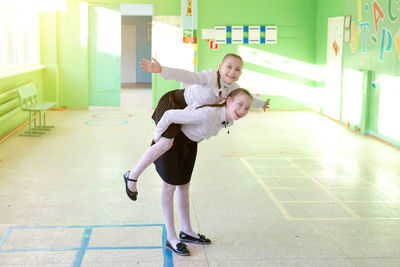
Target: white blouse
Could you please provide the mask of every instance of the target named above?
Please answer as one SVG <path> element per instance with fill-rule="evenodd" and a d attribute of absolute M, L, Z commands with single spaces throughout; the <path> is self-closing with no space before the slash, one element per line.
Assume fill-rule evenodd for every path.
<path fill-rule="evenodd" d="M 169 125 L 173 123 L 178 124 L 182 124 L 181 130 L 187 137 L 193 141 L 199 142 L 204 139 L 208 139 L 211 137 L 216 135 L 225 126 L 223 123 L 226 119 L 226 107 L 205 107 L 197 109 L 196 106 L 188 106 L 184 109 L 180 110 L 170 110 L 166 111 L 156 127 L 154 134 L 154 139 L 158 140 L 163 132 L 167 129 Z M 231 121 L 228 125 L 232 125 Z"/>
<path fill-rule="evenodd" d="M 220 78 L 220 82 L 221 88 L 218 88 L 217 77 L 218 79 L 217 70 L 205 70 L 199 73 L 189 71 L 181 69 L 166 67 L 163 66 L 160 74 L 164 79 L 171 80 L 175 80 L 187 85 L 184 92 L 184 97 L 187 105 L 194 105 L 213 104 L 220 100 L 219 95 L 220 91 L 223 99 L 226 99 L 230 92 L 240 87 L 237 83 L 228 84 L 224 82 L 222 78 Z M 252 108 L 263 108 L 264 102 L 258 98 L 253 96 L 254 100 Z"/>

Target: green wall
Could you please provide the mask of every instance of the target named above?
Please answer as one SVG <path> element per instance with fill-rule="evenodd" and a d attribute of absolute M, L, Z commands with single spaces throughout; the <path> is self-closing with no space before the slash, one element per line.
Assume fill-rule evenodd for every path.
<path fill-rule="evenodd" d="M 315 20 L 316 27 L 315 50 L 316 57 L 315 64 L 324 66 L 326 62 L 327 33 L 328 19 L 330 17 L 344 16 L 345 12 L 344 11 L 344 2 L 347 0 L 337 0 L 333 1 L 319 0 L 317 2 L 317 10 Z"/>
<path fill-rule="evenodd" d="M 363 90 L 363 121 L 364 125 L 353 125 L 357 129 L 365 127 L 364 132 L 385 140 L 393 144 L 400 145 L 400 124 L 398 118 L 400 111 L 398 104 L 400 100 L 400 59 L 400 1 L 394 0 L 342 0 L 334 1 L 317 0 L 316 57 L 316 64 L 325 65 L 326 61 L 326 49 L 327 21 L 328 17 L 351 15 L 351 19 L 354 24 L 350 42 L 344 43 L 343 52 L 343 70 L 357 70 L 370 72 L 370 80 Z M 382 87 L 382 80 L 385 75 L 397 77 L 397 91 Z M 370 26 L 361 26 L 366 24 Z"/>
<path fill-rule="evenodd" d="M 121 4 L 121 3 L 126 4 L 152 4 L 153 6 L 153 13 L 154 15 L 163 16 L 175 16 L 180 14 L 180 0 L 124 0 L 89 0 L 85 1 L 85 2 L 97 4 L 110 4 L 114 3 Z"/>
<path fill-rule="evenodd" d="M 44 86 L 43 95 L 43 101 L 56 101 L 59 105 L 59 84 L 58 51 L 58 44 L 59 42 L 57 33 L 58 31 L 58 22 L 57 18 L 58 14 L 55 12 L 48 13 L 41 13 L 39 18 L 40 20 L 40 43 L 41 63 L 47 67 L 43 72 L 43 82 Z"/>
<path fill-rule="evenodd" d="M 218 50 L 210 50 L 208 40 L 199 39 L 198 46 L 198 70 L 217 68 L 226 53 L 236 53 L 241 55 L 244 61 L 244 71 L 242 77 L 238 80 L 239 84 L 256 93 L 262 93 L 271 97 L 271 109 L 310 109 L 310 103 L 305 100 L 300 100 L 293 96 L 297 94 L 306 95 L 311 93 L 307 91 L 314 87 L 315 81 L 295 71 L 291 73 L 286 72 L 283 67 L 277 66 L 286 64 L 295 67 L 299 62 L 307 64 L 315 64 L 315 32 L 316 0 L 285 0 L 284 6 L 281 0 L 255 0 L 247 3 L 240 0 L 223 0 L 219 1 L 207 0 L 198 1 L 198 21 L 200 37 L 202 28 L 211 28 L 215 26 L 256 25 L 276 25 L 278 29 L 278 43 L 269 45 L 263 44 L 228 44 L 220 45 Z M 247 52 L 249 47 L 251 52 L 256 53 L 259 60 L 269 63 L 265 65 L 253 61 Z M 253 73 L 257 78 L 249 82 L 245 77 L 248 72 Z M 291 85 L 290 92 L 283 87 L 287 81 Z M 224 15 L 220 14 L 222 9 Z"/>
<path fill-rule="evenodd" d="M 82 44 L 80 33 L 81 30 L 87 30 L 88 25 L 88 21 L 81 21 L 80 14 L 80 9 L 79 2 L 75 0 L 67 0 L 67 12 L 59 12 L 58 33 L 59 42 L 58 43 L 58 54 L 60 73 L 60 105 L 70 108 L 87 108 L 89 103 L 89 89 L 88 73 L 89 69 L 88 64 L 88 55 L 87 42 Z"/>

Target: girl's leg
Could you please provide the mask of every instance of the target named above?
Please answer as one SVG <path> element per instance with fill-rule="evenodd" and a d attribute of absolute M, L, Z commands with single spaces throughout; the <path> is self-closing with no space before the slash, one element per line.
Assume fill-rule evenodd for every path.
<path fill-rule="evenodd" d="M 177 194 L 176 192 L 177 198 L 177 207 L 180 214 L 180 219 L 181 231 L 189 235 L 193 236 L 197 236 L 197 233 L 193 232 L 190 221 L 190 214 L 189 197 L 189 193 L 190 181 L 188 184 L 182 185 L 177 186 Z"/>
<path fill-rule="evenodd" d="M 171 148 L 174 139 L 170 139 L 162 137 L 161 137 L 158 142 L 148 148 L 142 156 L 141 158 L 134 168 L 130 172 L 129 177 L 130 179 L 134 179 L 136 180 L 145 169 L 154 161 Z M 128 181 L 128 187 L 130 191 L 135 192 L 136 190 L 136 182 Z"/>
<path fill-rule="evenodd" d="M 175 248 L 176 248 L 177 243 L 181 242 L 180 241 L 177 237 L 174 224 L 174 207 L 173 203 L 174 199 L 174 194 L 176 187 L 175 185 L 171 185 L 166 183 L 163 181 L 162 182 L 161 201 L 161 205 L 163 217 L 164 219 L 164 223 L 166 227 L 167 235 L 167 239 L 171 245 Z"/>

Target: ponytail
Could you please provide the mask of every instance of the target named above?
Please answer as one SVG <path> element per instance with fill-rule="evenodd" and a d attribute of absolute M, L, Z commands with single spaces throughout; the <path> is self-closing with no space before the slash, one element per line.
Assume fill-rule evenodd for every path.
<path fill-rule="evenodd" d="M 218 89 L 222 88 L 221 87 L 221 83 L 220 82 L 221 76 L 218 70 L 217 71 L 217 81 Z"/>
<path fill-rule="evenodd" d="M 221 107 L 226 106 L 226 101 L 222 102 L 224 103 L 207 104 L 202 105 L 195 108 L 197 109 L 205 107 Z"/>

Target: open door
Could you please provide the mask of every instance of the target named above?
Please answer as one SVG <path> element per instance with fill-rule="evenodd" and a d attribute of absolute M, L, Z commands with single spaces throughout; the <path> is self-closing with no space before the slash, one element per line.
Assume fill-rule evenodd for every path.
<path fill-rule="evenodd" d="M 104 5 L 97 5 L 89 6 L 89 75 L 90 90 L 89 106 L 120 106 L 120 78 L 121 34 L 121 23 L 120 6 L 116 4 L 106 4 Z"/>

